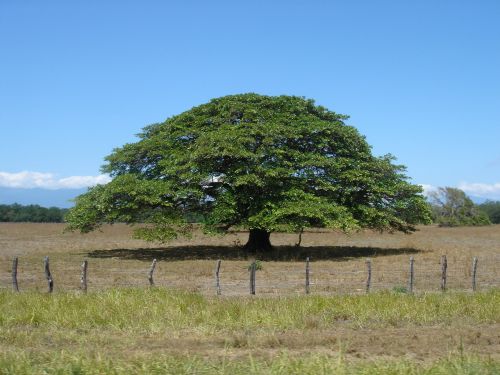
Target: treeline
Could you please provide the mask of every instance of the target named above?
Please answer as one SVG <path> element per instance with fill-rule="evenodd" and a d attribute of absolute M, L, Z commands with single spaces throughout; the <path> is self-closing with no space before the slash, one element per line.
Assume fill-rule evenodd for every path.
<path fill-rule="evenodd" d="M 460 189 L 448 187 L 441 187 L 429 194 L 429 199 L 433 215 L 433 221 L 441 226 L 475 226 L 495 224 L 500 223 L 500 202 L 490 201 L 477 205 Z"/>
<path fill-rule="evenodd" d="M 434 223 L 444 226 L 460 226 L 500 224 L 500 201 L 487 201 L 481 204 L 474 204 L 470 198 L 461 190 L 454 188 L 447 187 L 439 189 L 430 195 L 430 203 L 432 210 Z M 24 205 L 16 204 L 6 205 L 0 204 L 0 222 L 39 222 L 37 223 L 50 222 L 57 223 L 64 222 L 64 217 L 68 210 L 56 207 L 52 207 L 48 208 L 37 205 Z M 186 218 L 188 222 L 202 222 L 204 219 L 202 215 L 198 214 L 187 214 Z"/>
<path fill-rule="evenodd" d="M 39 223 L 46 222 L 59 223 L 64 221 L 64 217 L 68 209 L 64 209 L 53 207 L 48 208 L 37 205 L 23 205 L 17 204 L 5 205 L 1 204 L 0 207 L 0 222 L 35 222 Z"/>

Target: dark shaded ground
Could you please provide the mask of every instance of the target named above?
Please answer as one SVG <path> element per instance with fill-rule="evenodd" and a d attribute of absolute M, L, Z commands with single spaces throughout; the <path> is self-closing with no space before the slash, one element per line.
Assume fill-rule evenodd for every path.
<path fill-rule="evenodd" d="M 272 251 L 257 253 L 249 253 L 242 248 L 231 246 L 210 246 L 199 245 L 195 246 L 182 246 L 155 248 L 148 248 L 95 250 L 87 254 L 92 258 L 117 258 L 131 260 L 140 260 L 149 261 L 154 258 L 158 260 L 167 260 L 171 261 L 180 260 L 214 260 L 218 259 L 229 260 L 244 260 L 250 258 L 256 258 L 266 261 L 294 261 L 303 260 L 307 257 L 310 257 L 311 261 L 318 260 L 323 260 L 346 261 L 353 258 L 384 256 L 407 254 L 415 254 L 422 251 L 412 248 L 387 248 L 367 247 L 345 246 L 316 246 L 310 247 L 278 246 L 274 247 Z"/>

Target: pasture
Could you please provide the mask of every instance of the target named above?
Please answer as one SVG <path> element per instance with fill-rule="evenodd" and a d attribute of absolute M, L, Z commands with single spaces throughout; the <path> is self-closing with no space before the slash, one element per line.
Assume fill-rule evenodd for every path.
<path fill-rule="evenodd" d="M 263 269 L 257 272 L 257 296 L 248 296 L 248 265 L 253 256 L 242 252 L 238 245 L 246 240 L 246 233 L 235 233 L 222 237 L 207 237 L 197 231 L 191 239 L 177 240 L 165 247 L 130 239 L 130 229 L 119 224 L 89 235 L 62 232 L 63 224 L 0 224 L 0 374 L 81 373 L 99 374 L 156 373 L 216 374 L 261 373 L 299 374 L 334 373 L 496 374 L 500 372 L 500 299 L 499 282 L 500 226 L 469 228 L 422 227 L 413 235 L 373 233 L 369 231 L 347 235 L 335 232 L 315 231 L 304 233 L 301 248 L 296 249 L 297 234 L 276 234 L 271 239 L 277 249 L 273 254 L 261 255 Z M 415 257 L 416 292 L 413 296 L 404 292 L 409 256 Z M 439 293 L 440 255 L 447 255 L 449 271 L 448 291 Z M 83 259 L 89 260 L 89 291 L 85 295 L 78 290 L 80 266 Z M 304 256 L 310 256 L 314 283 L 310 295 L 304 295 Z M 49 255 L 55 287 L 53 295 L 47 294 L 42 259 Z M 366 296 L 363 288 L 366 257 L 371 258 L 373 266 L 373 291 Z M 214 296 L 213 275 L 215 259 L 223 259 L 221 270 L 222 296 Z M 10 277 L 13 256 L 19 257 L 19 294 L 11 292 Z M 470 291 L 470 264 L 475 255 L 479 260 L 477 293 Z M 146 277 L 152 258 L 158 259 L 154 288 L 149 288 Z"/>

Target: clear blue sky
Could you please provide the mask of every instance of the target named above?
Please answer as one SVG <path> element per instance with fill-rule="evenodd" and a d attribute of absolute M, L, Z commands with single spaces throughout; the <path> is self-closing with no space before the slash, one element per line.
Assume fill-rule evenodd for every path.
<path fill-rule="evenodd" d="M 459 186 L 471 194 L 500 200 L 500 1 L 205 1 L 28 1 L 0 0 L 0 187 L 19 188 L 38 186 L 43 188 L 76 187 L 83 176 L 98 176 L 103 159 L 114 148 L 131 141 L 144 125 L 160 121 L 218 96 L 247 92 L 275 95 L 283 94 L 305 96 L 337 112 L 350 115 L 349 124 L 356 126 L 372 146 L 375 154 L 393 153 L 406 166 L 413 182 L 436 186 Z"/>

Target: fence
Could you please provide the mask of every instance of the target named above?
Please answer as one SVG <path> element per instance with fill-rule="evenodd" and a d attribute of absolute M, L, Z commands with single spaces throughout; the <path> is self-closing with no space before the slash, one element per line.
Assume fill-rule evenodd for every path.
<path fill-rule="evenodd" d="M 302 262 L 262 262 L 226 261 L 222 260 L 193 262 L 188 265 L 189 269 L 182 269 L 179 262 L 165 262 L 154 260 L 150 263 L 143 262 L 130 264 L 125 260 L 112 259 L 105 261 L 100 259 L 82 260 L 78 263 L 67 259 L 50 259 L 46 257 L 40 263 L 31 261 L 24 263 L 22 258 L 12 258 L 10 275 L 3 271 L 0 277 L 1 289 L 11 288 L 15 292 L 27 290 L 46 291 L 50 293 L 54 290 L 80 290 L 84 292 L 114 287 L 165 287 L 199 292 L 203 294 L 228 296 L 251 295 L 334 294 L 367 293 L 382 290 L 391 290 L 410 293 L 430 291 L 463 290 L 477 291 L 500 286 L 500 255 L 482 259 L 474 257 L 465 261 L 450 260 L 445 256 L 420 261 L 411 255 L 405 262 L 396 263 L 378 262 L 378 258 L 368 259 L 348 265 L 344 262 L 314 262 L 309 257 Z"/>

